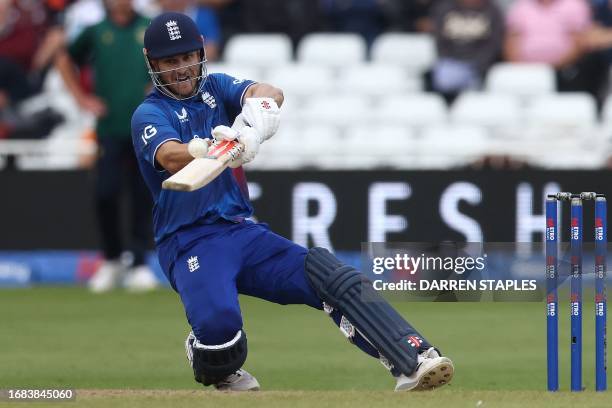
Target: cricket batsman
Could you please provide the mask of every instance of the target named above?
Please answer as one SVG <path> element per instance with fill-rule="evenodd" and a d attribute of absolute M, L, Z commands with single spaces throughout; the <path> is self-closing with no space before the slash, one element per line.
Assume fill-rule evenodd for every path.
<path fill-rule="evenodd" d="M 255 377 L 242 369 L 247 357 L 247 335 L 244 330 L 238 295 L 245 294 L 280 304 L 304 304 L 326 312 L 350 341 L 368 354 L 380 360 L 396 380 L 395 390 L 424 390 L 442 386 L 451 380 L 454 370 L 452 362 L 435 348 L 379 295 L 365 277 L 352 267 L 344 264 L 324 248 L 306 249 L 270 231 L 266 225 L 250 221 L 253 210 L 249 201 L 246 180 L 241 166 L 256 158 L 260 144 L 273 137 L 279 125 L 283 95 L 281 90 L 271 85 L 232 77 L 221 73 L 207 74 L 203 39 L 193 21 L 184 14 L 164 13 L 154 19 L 145 32 L 144 55 L 155 88 L 132 115 L 132 138 L 140 169 L 154 198 L 153 216 L 156 247 L 161 266 L 172 287 L 179 295 L 192 330 L 185 341 L 187 356 L 197 382 L 228 391 L 258 390 L 259 384 Z M 228 140 L 239 140 L 245 147 L 243 153 L 211 183 L 193 192 L 162 190 L 161 183 L 196 157 L 202 157 L 206 150 L 206 138 L 212 143 Z"/>

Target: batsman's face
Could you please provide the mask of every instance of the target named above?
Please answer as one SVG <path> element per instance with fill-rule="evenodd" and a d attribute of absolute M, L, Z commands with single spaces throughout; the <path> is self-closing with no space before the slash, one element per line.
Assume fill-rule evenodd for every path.
<path fill-rule="evenodd" d="M 186 97 L 192 95 L 198 83 L 198 78 L 201 74 L 200 55 L 198 50 L 192 52 L 164 58 L 157 60 L 157 71 L 162 72 L 160 75 L 162 83 L 169 85 L 166 88 L 176 95 L 182 97 Z"/>

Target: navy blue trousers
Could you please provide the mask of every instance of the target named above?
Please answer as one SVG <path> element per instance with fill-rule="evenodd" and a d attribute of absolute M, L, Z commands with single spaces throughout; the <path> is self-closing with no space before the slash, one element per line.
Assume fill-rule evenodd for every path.
<path fill-rule="evenodd" d="M 270 231 L 266 225 L 249 222 L 234 223 L 227 221 L 220 221 L 214 224 L 194 226 L 180 231 L 158 245 L 158 254 L 162 268 L 173 288 L 180 296 L 189 323 L 198 341 L 208 345 L 219 345 L 231 340 L 242 327 L 243 322 L 238 298 L 239 294 L 249 295 L 280 304 L 303 304 L 322 310 L 322 302 L 309 284 L 305 271 L 305 260 L 308 250 Z M 378 358 L 377 350 L 358 333 L 352 341 L 366 353 Z M 337 325 L 340 317 L 335 312 L 331 317 Z"/>
<path fill-rule="evenodd" d="M 171 238 L 171 242 L 159 248 L 161 265 L 173 288 L 179 293 L 189 322 L 198 340 L 205 344 L 221 344 L 231 339 L 242 326 L 242 319 L 238 298 L 239 293 L 253 296 L 281 304 L 307 304 L 316 308 L 322 307 L 320 301 L 307 282 L 303 265 L 307 250 L 271 232 L 264 225 L 247 222 L 236 223 L 222 222 L 216 224 L 197 226 L 181 232 Z"/>

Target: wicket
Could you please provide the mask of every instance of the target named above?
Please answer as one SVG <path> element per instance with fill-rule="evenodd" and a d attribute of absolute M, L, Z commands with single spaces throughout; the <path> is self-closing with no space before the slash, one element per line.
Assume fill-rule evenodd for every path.
<path fill-rule="evenodd" d="M 606 357 L 606 307 L 607 309 L 605 282 L 606 273 L 607 237 L 607 205 L 605 196 L 591 192 L 576 194 L 563 192 L 546 196 L 546 227 L 545 231 L 546 245 L 547 329 L 547 363 L 548 391 L 555 391 L 559 390 L 558 361 L 558 247 L 559 241 L 558 232 L 558 202 L 570 201 L 570 305 L 571 327 L 571 391 L 582 391 L 582 262 L 583 240 L 583 201 L 592 199 L 595 203 L 595 217 L 594 229 L 595 251 L 595 371 L 596 392 L 607 390 Z"/>

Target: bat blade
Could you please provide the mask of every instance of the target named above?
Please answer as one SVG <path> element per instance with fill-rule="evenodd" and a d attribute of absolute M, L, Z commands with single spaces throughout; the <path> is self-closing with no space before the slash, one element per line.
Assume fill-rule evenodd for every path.
<path fill-rule="evenodd" d="M 221 173 L 227 166 L 215 159 L 203 158 L 196 158 L 189 163 L 182 169 L 167 179 L 162 184 L 162 188 L 177 191 L 193 191 L 203 187 L 209 183 Z"/>
<path fill-rule="evenodd" d="M 204 187 L 212 181 L 228 167 L 232 159 L 241 153 L 244 148 L 242 144 L 234 141 L 225 141 L 211 147 L 206 157 L 194 159 L 179 171 L 167 179 L 162 184 L 162 188 L 171 190 L 191 192 Z"/>

